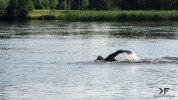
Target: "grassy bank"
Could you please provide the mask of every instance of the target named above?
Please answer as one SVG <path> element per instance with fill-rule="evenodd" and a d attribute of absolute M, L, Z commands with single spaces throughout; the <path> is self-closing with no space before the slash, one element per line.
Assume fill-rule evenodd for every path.
<path fill-rule="evenodd" d="M 30 14 L 30 19 L 49 19 L 64 20 L 81 21 L 145 21 L 166 20 L 178 20 L 178 11 L 161 11 L 151 10 L 147 11 L 141 10 L 126 10 L 120 11 L 122 10 L 116 11 L 74 11 L 76 10 L 71 11 L 59 10 L 55 10 L 53 15 L 51 16 L 49 16 L 49 10 L 35 10 L 31 13 Z"/>
<path fill-rule="evenodd" d="M 45 20 L 50 19 L 47 17 L 53 17 L 55 19 L 59 19 L 59 15 L 60 17 L 62 13 L 63 15 L 63 11 L 59 10 L 56 10 L 54 11 L 52 16 L 49 16 L 49 10 L 33 10 L 29 15 L 29 19 L 36 20 Z"/>

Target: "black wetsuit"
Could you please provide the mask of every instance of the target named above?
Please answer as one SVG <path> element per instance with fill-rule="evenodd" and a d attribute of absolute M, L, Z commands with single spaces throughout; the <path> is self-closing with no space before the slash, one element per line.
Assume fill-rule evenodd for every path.
<path fill-rule="evenodd" d="M 111 62 L 116 61 L 118 61 L 114 58 L 119 54 L 127 52 L 131 52 L 132 51 L 124 50 L 119 50 L 109 55 L 105 58 L 101 57 L 103 56 L 98 56 L 96 60 L 102 61 L 106 61 Z"/>
<path fill-rule="evenodd" d="M 123 53 L 126 51 L 124 50 L 119 50 L 107 56 L 104 60 L 105 61 L 110 61 L 108 62 L 117 61 L 115 58 L 118 54 Z"/>

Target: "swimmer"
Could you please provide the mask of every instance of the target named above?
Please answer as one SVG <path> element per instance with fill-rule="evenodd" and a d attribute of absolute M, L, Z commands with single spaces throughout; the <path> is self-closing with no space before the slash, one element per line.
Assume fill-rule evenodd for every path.
<path fill-rule="evenodd" d="M 105 61 L 103 62 L 107 61 L 105 62 L 111 62 L 118 61 L 114 58 L 119 54 L 125 53 L 128 54 L 132 54 L 132 52 L 128 50 L 119 50 L 109 55 L 105 58 L 103 58 L 103 57 L 99 55 L 96 60 L 97 61 Z"/>

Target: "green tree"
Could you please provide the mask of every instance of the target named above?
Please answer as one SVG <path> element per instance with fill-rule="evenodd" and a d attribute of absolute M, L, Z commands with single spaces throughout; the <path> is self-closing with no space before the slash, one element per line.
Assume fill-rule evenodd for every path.
<path fill-rule="evenodd" d="M 86 9 L 89 5 L 89 1 L 87 0 L 83 0 L 82 3 L 82 9 Z"/>
<path fill-rule="evenodd" d="M 31 0 L 10 0 L 9 5 L 8 5 L 6 14 L 7 18 L 11 19 L 20 18 L 26 18 L 30 12 L 31 11 L 33 10 L 33 4 Z"/>
<path fill-rule="evenodd" d="M 35 9 L 50 9 L 50 1 L 48 0 L 33 0 L 33 2 Z"/>
<path fill-rule="evenodd" d="M 176 0 L 160 0 L 161 9 L 172 9 L 176 8 L 178 1 Z"/>
<path fill-rule="evenodd" d="M 107 11 L 108 10 L 113 8 L 112 3 L 113 5 L 113 0 L 105 0 L 106 4 Z"/>
<path fill-rule="evenodd" d="M 0 0 L 0 16 L 4 16 L 5 13 L 9 2 L 9 0 Z"/>
<path fill-rule="evenodd" d="M 136 2 L 138 5 L 139 9 L 146 9 L 146 1 L 148 0 L 136 0 Z"/>
<path fill-rule="evenodd" d="M 48 0 L 42 0 L 42 3 L 43 9 L 50 9 L 50 1 Z"/>
<path fill-rule="evenodd" d="M 71 9 L 77 10 L 80 9 L 80 5 L 82 0 L 71 0 Z"/>
<path fill-rule="evenodd" d="M 52 10 L 53 12 L 54 10 L 57 6 L 58 4 L 58 0 L 49 0 L 50 8 L 50 15 L 52 14 Z"/>
<path fill-rule="evenodd" d="M 107 8 L 106 4 L 107 6 L 107 4 L 105 0 L 94 0 L 92 6 L 93 4 L 93 9 L 100 10 L 106 10 Z"/>
<path fill-rule="evenodd" d="M 62 1 L 62 6 L 63 10 L 67 10 L 67 1 L 65 0 Z"/>
<path fill-rule="evenodd" d="M 8 7 L 7 6 L 6 17 L 9 19 L 13 19 L 17 17 L 18 1 L 19 0 L 10 0 Z"/>
<path fill-rule="evenodd" d="M 68 4 L 67 9 L 70 10 L 71 10 L 71 0 L 68 0 L 67 6 Z"/>
<path fill-rule="evenodd" d="M 18 0 L 18 11 L 17 9 L 18 13 L 17 14 L 19 18 L 23 18 L 27 17 L 29 13 L 33 10 L 33 4 L 31 0 Z"/>
<path fill-rule="evenodd" d="M 43 9 L 42 2 L 42 0 L 33 0 L 33 4 L 35 9 Z"/>
<path fill-rule="evenodd" d="M 62 1 L 64 0 L 58 0 L 57 10 L 58 9 L 62 9 Z"/>

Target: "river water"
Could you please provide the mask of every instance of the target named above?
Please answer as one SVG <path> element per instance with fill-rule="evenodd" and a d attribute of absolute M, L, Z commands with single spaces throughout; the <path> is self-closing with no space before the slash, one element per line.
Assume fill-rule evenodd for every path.
<path fill-rule="evenodd" d="M 139 58 L 143 59 L 147 58 L 152 59 L 163 57 L 165 56 L 178 57 L 178 22 L 76 22 L 54 21 L 38 21 L 16 22 L 7 22 L 1 21 L 0 24 L 0 100 L 143 100 L 151 100 L 155 99 L 162 100 L 178 100 L 178 63 L 110 63 L 96 62 L 94 61 L 99 54 L 105 57 L 109 54 L 119 49 L 123 49 L 130 50 L 136 53 Z M 168 88 L 170 90 L 160 94 L 160 87 L 161 89 Z"/>

